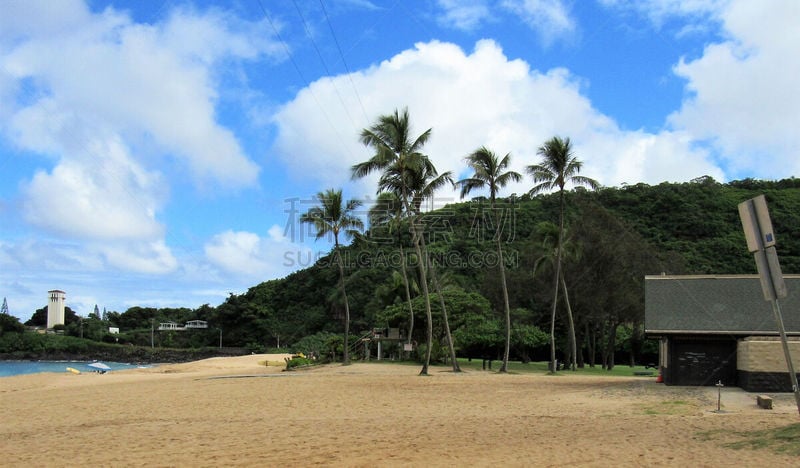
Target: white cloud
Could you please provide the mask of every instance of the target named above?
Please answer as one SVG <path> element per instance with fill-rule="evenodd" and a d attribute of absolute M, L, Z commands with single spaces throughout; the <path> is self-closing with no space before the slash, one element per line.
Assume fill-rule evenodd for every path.
<path fill-rule="evenodd" d="M 687 180 L 704 175 L 722 179 L 722 173 L 711 160 L 707 152 L 695 150 L 686 134 L 678 132 L 647 133 L 622 131 L 612 119 L 598 112 L 581 90 L 581 80 L 562 68 L 540 73 L 521 60 L 509 60 L 494 41 L 478 41 L 472 54 L 466 54 L 456 45 L 438 42 L 420 43 L 388 60 L 352 76 L 370 118 L 357 122 L 349 119 L 338 100 L 333 81 L 339 82 L 338 89 L 348 89 L 346 76 L 320 80 L 302 91 L 275 115 L 279 130 L 275 150 L 297 177 L 317 181 L 323 186 L 339 186 L 349 181 L 350 166 L 371 156 L 370 150 L 361 146 L 357 138 L 360 130 L 370 125 L 377 116 L 408 105 L 415 136 L 428 128 L 434 128 L 426 150 L 441 171 L 452 170 L 458 178 L 466 174 L 463 157 L 483 144 L 501 155 L 511 151 L 513 169 L 524 173 L 524 166 L 538 162 L 537 147 L 553 136 L 571 137 L 579 158 L 585 162 L 583 173 L 607 185 L 644 182 L 657 183 L 666 180 Z M 526 180 L 507 189 L 505 193 L 525 193 L 532 184 Z M 374 181 L 365 181 L 359 186 L 365 195 L 374 191 Z"/>
<path fill-rule="evenodd" d="M 24 0 L 4 0 L 3 5 L 4 15 L 0 15 L 0 41 L 22 36 L 28 36 L 47 31 L 51 33 L 58 34 L 85 24 L 90 14 L 83 0 L 61 0 L 56 2 Z"/>
<path fill-rule="evenodd" d="M 20 91 L 17 101 L 30 101 L 11 116 L 11 126 L 15 142 L 25 149 L 56 154 L 79 150 L 88 136 L 99 132 L 117 134 L 133 143 L 144 137 L 158 145 L 158 153 L 178 158 L 186 164 L 199 181 L 213 181 L 225 186 L 246 186 L 255 182 L 259 168 L 244 155 L 234 135 L 216 122 L 215 107 L 217 96 L 211 65 L 224 58 L 252 59 L 275 48 L 257 33 L 254 25 L 237 32 L 231 29 L 236 22 L 213 10 L 202 14 L 185 10 L 175 10 L 167 21 L 153 26 L 132 23 L 128 17 L 110 8 L 101 13 L 89 16 L 81 15 L 67 29 L 54 24 L 52 31 L 43 29 L 3 41 L 4 57 L 1 64 L 7 79 L 33 84 L 34 90 Z"/>
<path fill-rule="evenodd" d="M 61 242 L 48 239 L 25 239 L 16 242 L 12 241 L 0 241 L 0 270 L 5 271 L 14 271 L 18 273 L 15 275 L 18 279 L 24 271 L 88 271 L 100 269 L 103 263 L 97 256 L 85 251 L 82 245 L 72 242 Z"/>
<path fill-rule="evenodd" d="M 792 0 L 765 2 L 734 1 L 719 13 L 729 40 L 707 46 L 702 56 L 694 60 L 682 60 L 675 68 L 675 73 L 686 79 L 689 93 L 680 110 L 670 116 L 669 121 L 674 127 L 689 133 L 695 140 L 704 140 L 718 152 L 733 177 L 750 176 L 777 178 L 800 173 L 800 135 L 797 131 L 797 124 L 800 120 L 800 89 L 795 82 L 800 73 L 800 57 L 797 53 L 797 46 L 800 42 L 800 31 L 797 27 L 797 19 L 800 15 L 800 3 Z"/>
<path fill-rule="evenodd" d="M 461 0 L 438 0 L 438 4 L 444 13 L 439 19 L 439 23 L 445 26 L 467 31 L 475 29 L 484 21 L 491 19 L 490 9 L 487 1 Z"/>
<path fill-rule="evenodd" d="M 174 271 L 177 267 L 177 261 L 162 240 L 134 240 L 130 239 L 96 242 L 68 242 L 49 239 L 24 239 L 18 241 L 0 242 L 0 267 L 5 271 L 13 270 L 18 278 L 28 274 L 36 276 L 45 273 L 63 275 L 66 271 L 72 280 L 82 273 L 93 275 L 100 271 L 112 270 L 142 273 L 162 274 Z"/>
<path fill-rule="evenodd" d="M 571 40 L 578 29 L 575 19 L 571 15 L 568 6 L 561 0 L 496 0 L 492 3 L 487 0 L 438 0 L 437 4 L 443 13 L 437 18 L 440 25 L 465 31 L 472 31 L 480 28 L 483 23 L 496 21 L 498 12 L 507 12 L 519 19 L 538 35 L 543 46 L 547 47 L 560 40 Z"/>
<path fill-rule="evenodd" d="M 22 154 L 38 153 L 51 156 L 55 166 L 39 170 L 20 185 L 21 218 L 46 233 L 62 236 L 85 249 L 93 264 L 139 272 L 160 273 L 173 271 L 178 265 L 164 239 L 165 228 L 157 219 L 167 200 L 168 188 L 173 181 L 193 180 L 204 190 L 254 186 L 260 168 L 244 153 L 235 135 L 217 120 L 221 85 L 239 77 L 219 75 L 219 64 L 281 56 L 286 52 L 266 34 L 265 24 L 246 21 L 214 8 L 202 11 L 185 6 L 171 10 L 165 20 L 152 24 L 134 23 L 128 14 L 109 7 L 98 13 L 91 12 L 83 1 L 12 1 L 4 4 L 0 25 L 0 129 Z"/>
<path fill-rule="evenodd" d="M 310 266 L 315 260 L 313 251 L 301 244 L 293 243 L 290 238 L 283 235 L 283 229 L 274 224 L 268 231 L 268 237 L 263 237 L 251 232 L 229 230 L 216 235 L 204 246 L 206 257 L 211 264 L 227 272 L 240 276 L 252 278 L 258 281 L 276 278 L 302 267 Z"/>
<path fill-rule="evenodd" d="M 548 46 L 557 40 L 568 38 L 574 34 L 577 28 L 575 20 L 571 16 L 565 3 L 560 0 L 502 0 L 500 4 L 505 9 L 515 14 L 532 29 L 538 33 L 544 45 Z"/>
<path fill-rule="evenodd" d="M 601 4 L 621 10 L 632 10 L 649 19 L 654 26 L 661 28 L 666 21 L 675 17 L 680 17 L 687 21 L 694 27 L 699 27 L 700 22 L 709 20 L 714 14 L 730 0 L 637 0 L 633 1 L 627 0 L 600 0 Z"/>
<path fill-rule="evenodd" d="M 23 187 L 24 203 L 24 217 L 29 223 L 45 229 L 75 238 L 88 239 L 153 239 L 163 236 L 163 226 L 155 220 L 155 214 L 162 204 L 163 181 L 157 174 L 145 171 L 130 156 L 121 141 L 90 142 L 84 155 L 62 161 L 51 173 L 39 172 Z"/>
<path fill-rule="evenodd" d="M 177 259 L 173 255 L 163 240 L 154 240 L 156 241 L 120 242 L 103 244 L 97 249 L 109 265 L 122 270 L 153 274 L 164 274 L 174 271 L 178 265 Z"/>

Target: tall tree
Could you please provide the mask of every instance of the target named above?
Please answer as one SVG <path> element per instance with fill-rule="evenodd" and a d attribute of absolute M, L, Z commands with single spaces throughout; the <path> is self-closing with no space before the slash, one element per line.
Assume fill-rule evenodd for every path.
<path fill-rule="evenodd" d="M 359 200 L 353 200 L 343 201 L 342 190 L 330 189 L 319 193 L 314 197 L 319 205 L 311 208 L 301 216 L 300 222 L 312 224 L 316 231 L 316 240 L 331 234 L 334 240 L 334 253 L 339 271 L 339 281 L 345 309 L 345 326 L 343 364 L 349 365 L 349 335 L 350 317 L 349 304 L 346 291 L 344 266 L 340 250 L 339 235 L 354 237 L 364 227 L 362 221 L 354 215 L 354 211 L 362 204 Z"/>
<path fill-rule="evenodd" d="M 389 233 L 396 232 L 398 236 L 397 240 L 400 257 L 402 285 L 404 286 L 405 298 L 409 313 L 409 326 L 407 340 L 407 344 L 411 345 L 414 326 L 414 317 L 413 306 L 411 300 L 410 285 L 408 276 L 405 252 L 403 246 L 403 240 L 400 234 L 400 226 L 402 222 L 403 214 L 403 207 L 399 198 L 395 193 L 389 192 L 380 192 L 375 204 L 370 210 L 369 214 L 370 226 L 383 225 L 388 229 Z"/>
<path fill-rule="evenodd" d="M 453 184 L 451 171 L 439 175 L 432 164 L 425 164 L 408 177 L 414 219 L 422 219 L 422 205 L 424 201 L 433 198 L 437 190 L 447 184 Z M 454 344 L 450 328 L 446 304 L 439 281 L 435 265 L 430 260 L 424 236 L 420 236 L 419 240 L 424 259 L 423 266 L 430 274 L 433 286 L 438 296 L 443 318 L 443 324 L 452 366 L 454 372 L 461 372 L 460 366 L 456 357 Z M 392 170 L 386 174 L 391 178 Z"/>
<path fill-rule="evenodd" d="M 534 278 L 539 265 L 544 262 L 555 270 L 559 249 L 562 260 L 571 258 L 576 261 L 580 256 L 580 246 L 570 240 L 565 231 L 560 247 L 556 244 L 558 237 L 559 230 L 557 226 L 549 222 L 540 222 L 535 229 L 535 233 L 541 242 L 538 246 L 537 258 L 534 264 L 533 274 Z M 569 299 L 569 295 L 565 279 L 564 268 L 561 268 L 560 277 L 560 283 L 568 319 L 569 333 L 568 340 L 570 348 L 568 355 L 572 370 L 576 370 L 577 362 L 577 343 L 575 329 L 575 323 Z"/>
<path fill-rule="evenodd" d="M 411 127 L 409 114 L 407 108 L 402 111 L 395 110 L 393 114 L 379 116 L 378 121 L 368 128 L 362 130 L 360 140 L 364 145 L 372 148 L 375 152 L 371 158 L 352 167 L 352 176 L 357 179 L 375 172 L 383 173 L 379 182 L 378 192 L 387 191 L 395 193 L 401 201 L 406 213 L 412 213 L 410 198 L 410 184 L 423 168 L 432 166 L 427 156 L 422 153 L 422 148 L 430 137 L 432 130 L 428 129 L 415 138 L 411 138 Z M 420 263 L 420 284 L 425 305 L 427 324 L 427 347 L 425 361 L 419 375 L 428 375 L 432 342 L 432 316 L 426 271 L 422 262 L 423 257 L 420 242 L 424 227 L 417 221 L 416 217 L 412 217 L 410 221 L 414 248 Z"/>
<path fill-rule="evenodd" d="M 550 333 L 551 345 L 551 371 L 556 373 L 555 358 L 555 317 L 558 299 L 559 284 L 561 276 L 562 246 L 564 231 L 565 203 L 565 187 L 568 183 L 596 189 L 599 187 L 599 183 L 593 179 L 578 175 L 583 163 L 575 157 L 572 150 L 570 138 L 562 139 L 556 136 L 547 141 L 538 149 L 537 153 L 543 160 L 538 164 L 527 166 L 527 172 L 533 177 L 534 185 L 529 193 L 533 195 L 549 190 L 558 190 L 559 196 L 559 237 L 557 245 L 556 264 L 553 283 L 553 298 Z M 570 331 L 574 337 L 574 330 Z"/>
<path fill-rule="evenodd" d="M 476 150 L 465 158 L 466 162 L 473 171 L 473 175 L 456 183 L 461 187 L 461 198 L 463 198 L 473 190 L 483 188 L 488 188 L 490 195 L 490 202 L 491 210 L 495 217 L 494 227 L 495 227 L 494 239 L 497 245 L 501 283 L 503 295 L 506 331 L 504 355 L 502 364 L 499 372 L 507 373 L 511 339 L 511 318 L 502 245 L 502 212 L 496 208 L 496 196 L 499 190 L 510 182 L 519 182 L 523 177 L 515 171 L 507 171 L 510 161 L 510 152 L 500 159 L 490 150 L 484 146 Z"/>

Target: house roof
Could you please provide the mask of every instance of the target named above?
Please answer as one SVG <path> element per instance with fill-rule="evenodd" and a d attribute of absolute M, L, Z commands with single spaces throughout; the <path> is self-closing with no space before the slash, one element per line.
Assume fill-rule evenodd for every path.
<path fill-rule="evenodd" d="M 731 334 L 736 335 L 777 334 L 777 326 L 771 303 L 765 300 L 758 275 L 670 276 L 645 276 L 645 332 L 649 334 Z M 781 310 L 785 328 L 788 333 L 800 333 L 800 275 L 783 275 L 789 295 L 778 301 Z"/>

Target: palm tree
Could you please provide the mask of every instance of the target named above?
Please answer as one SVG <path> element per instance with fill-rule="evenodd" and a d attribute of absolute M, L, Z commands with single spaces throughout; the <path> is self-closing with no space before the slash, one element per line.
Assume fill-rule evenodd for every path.
<path fill-rule="evenodd" d="M 375 153 L 369 160 L 352 166 L 352 176 L 357 179 L 374 172 L 383 172 L 378 191 L 389 191 L 395 193 L 401 202 L 406 213 L 412 214 L 410 203 L 410 184 L 417 173 L 428 167 L 433 167 L 428 158 L 420 151 L 430 137 L 432 130 L 427 130 L 413 140 L 411 136 L 411 128 L 408 110 L 404 108 L 402 112 L 395 110 L 394 114 L 383 115 L 379 117 L 377 122 L 370 127 L 362 130 L 360 141 L 365 145 L 374 149 Z M 420 266 L 420 283 L 426 309 L 427 327 L 427 353 L 420 375 L 428 375 L 432 337 L 432 315 L 425 267 Z M 412 218 L 411 228 L 414 247 L 418 260 L 423 258 L 420 243 L 423 228 Z"/>
<path fill-rule="evenodd" d="M 558 296 L 559 282 L 561 277 L 562 245 L 564 231 L 565 193 L 564 189 L 567 183 L 584 186 L 594 189 L 599 188 L 599 183 L 593 179 L 578 175 L 582 167 L 582 163 L 573 155 L 570 138 L 562 139 L 556 136 L 547 141 L 536 151 L 542 158 L 541 164 L 527 166 L 527 171 L 532 177 L 535 185 L 528 193 L 532 195 L 548 190 L 558 189 L 559 195 L 559 236 L 556 255 L 556 266 L 554 274 L 554 297 L 552 306 L 550 334 L 551 346 L 551 372 L 556 372 L 555 359 L 555 342 L 554 338 L 555 318 Z"/>
<path fill-rule="evenodd" d="M 556 243 L 558 238 L 559 227 L 549 222 L 542 222 L 537 225 L 535 229 L 536 235 L 541 239 L 541 243 L 538 247 L 538 256 L 534 263 L 533 276 L 534 277 L 541 263 L 545 262 L 555 269 L 559 249 Z M 563 267 L 560 273 L 560 284 L 566 308 L 569 328 L 569 341 L 571 353 L 570 360 L 572 370 L 576 370 L 577 362 L 577 346 L 574 320 L 569 299 L 569 295 L 564 276 Z M 580 255 L 580 246 L 571 242 L 565 231 L 561 247 L 562 257 L 562 261 L 566 258 L 570 258 L 577 259 Z"/>
<path fill-rule="evenodd" d="M 311 208 L 301 216 L 300 222 L 312 224 L 316 231 L 316 240 L 332 234 L 334 239 L 334 252 L 339 270 L 340 287 L 345 308 L 345 325 L 344 344 L 343 365 L 349 365 L 349 331 L 350 319 L 349 304 L 346 292 L 344 266 L 340 251 L 339 235 L 354 237 L 364 227 L 362 221 L 352 213 L 362 204 L 360 200 L 350 200 L 343 202 L 342 190 L 328 189 L 323 192 L 319 192 L 315 197 L 319 205 Z"/>
<path fill-rule="evenodd" d="M 491 151 L 484 146 L 467 156 L 465 160 L 474 173 L 471 177 L 462 180 L 457 183 L 461 188 L 461 198 L 463 198 L 473 190 L 485 187 L 489 188 L 491 209 L 496 216 L 495 221 L 496 230 L 495 237 L 497 244 L 501 282 L 504 302 L 504 309 L 506 321 L 506 338 L 503 362 L 499 372 L 503 373 L 507 372 L 510 349 L 511 333 L 511 321 L 509 301 L 503 257 L 501 233 L 501 217 L 496 207 L 496 196 L 499 189 L 505 186 L 510 182 L 519 182 L 523 177 L 515 171 L 506 171 L 510 162 L 510 153 L 505 155 L 501 160 Z"/>
<path fill-rule="evenodd" d="M 413 306 L 411 300 L 410 285 L 406 265 L 406 259 L 403 245 L 403 241 L 400 235 L 399 226 L 403 216 L 403 207 L 401 201 L 395 193 L 389 192 L 380 192 L 375 204 L 369 212 L 370 227 L 384 225 L 388 228 L 389 232 L 396 231 L 398 234 L 398 246 L 401 259 L 401 269 L 402 281 L 405 292 L 405 298 L 409 312 L 409 328 L 407 338 L 407 344 L 411 345 L 414 325 L 414 317 Z"/>
<path fill-rule="evenodd" d="M 414 221 L 422 217 L 422 205 L 425 200 L 432 198 L 437 190 L 448 183 L 452 185 L 452 173 L 448 171 L 439 175 L 432 163 L 421 166 L 405 179 L 408 184 L 412 201 L 413 217 Z M 446 306 L 434 264 L 430 262 L 425 243 L 424 236 L 420 236 L 419 241 L 424 257 L 424 262 L 422 266 L 430 272 L 433 286 L 438 296 L 443 318 L 443 323 L 453 370 L 456 373 L 461 372 L 460 366 L 456 357 L 453 339 L 451 334 Z M 388 185 L 392 183 L 394 171 L 388 170 L 380 182 Z M 427 352 L 429 358 L 430 346 Z"/>

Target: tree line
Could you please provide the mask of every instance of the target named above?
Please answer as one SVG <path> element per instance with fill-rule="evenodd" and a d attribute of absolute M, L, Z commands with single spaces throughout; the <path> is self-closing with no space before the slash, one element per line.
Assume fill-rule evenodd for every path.
<path fill-rule="evenodd" d="M 369 159 L 352 167 L 350 176 L 357 178 L 377 174 L 377 199 L 363 220 L 360 200 L 346 200 L 340 188 L 330 188 L 317 193 L 314 206 L 300 215 L 299 221 L 313 226 L 317 238 L 330 237 L 334 249 L 311 266 L 280 279 L 263 282 L 240 295 L 231 294 L 222 304 L 194 309 L 157 309 L 135 308 L 96 319 L 120 327 L 125 341 L 147 346 L 153 321 L 207 320 L 212 329 L 201 334 L 173 336 L 172 344 L 209 347 L 218 341 L 255 350 L 294 346 L 333 355 L 348 363 L 360 337 L 374 328 L 402 329 L 397 356 L 417 359 L 426 375 L 431 362 L 448 362 L 458 372 L 457 356 L 498 359 L 504 372 L 509 359 L 562 361 L 573 369 L 586 365 L 612 368 L 618 360 L 652 359 L 653 346 L 643 336 L 645 274 L 754 274 L 753 262 L 746 249 L 735 205 L 762 192 L 768 197 L 784 272 L 800 272 L 800 180 L 793 178 L 777 181 L 743 180 L 721 184 L 706 176 L 685 183 L 639 184 L 604 188 L 585 175 L 568 138 L 553 137 L 538 148 L 539 162 L 525 167 L 532 184 L 527 194 L 500 197 L 498 192 L 510 182 L 524 180 L 524 175 L 508 170 L 512 154 L 500 156 L 483 146 L 463 158 L 471 175 L 456 181 L 451 173 L 439 173 L 424 149 L 433 129 L 414 135 L 407 109 L 380 117 L 360 134 L 360 141 L 374 152 Z M 430 210 L 424 208 L 440 188 L 452 185 L 459 189 L 463 199 L 481 189 L 488 195 Z M 78 332 L 73 324 L 67 325 L 69 335 Z"/>

